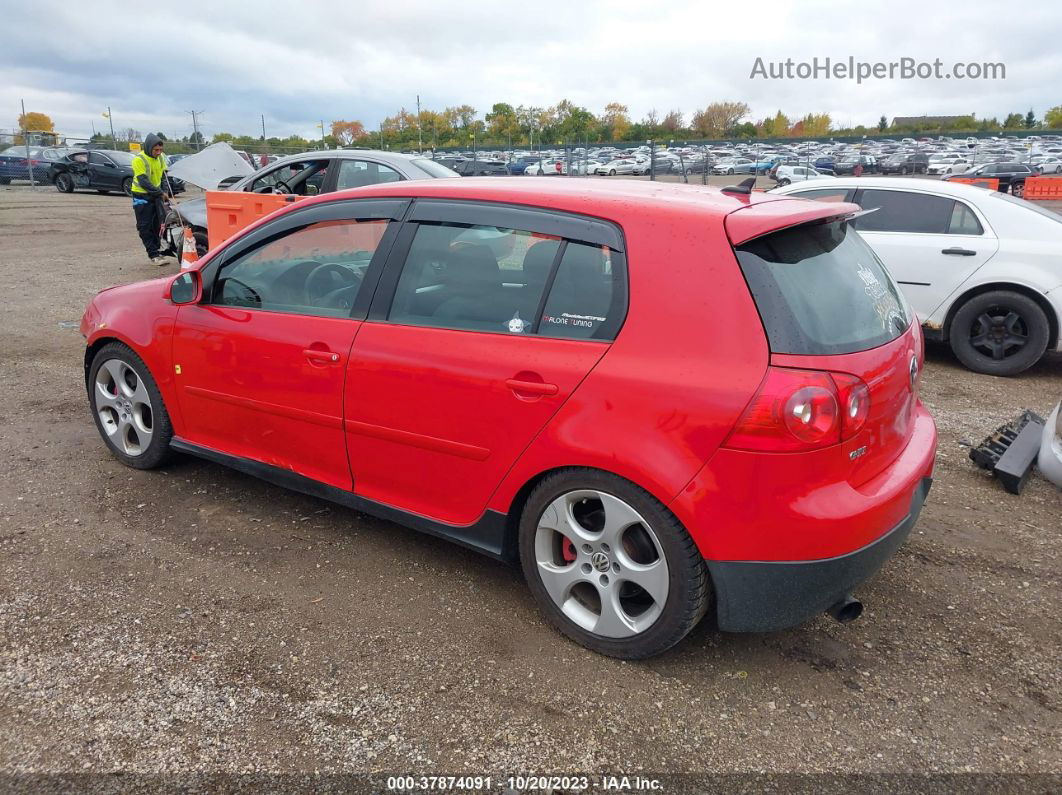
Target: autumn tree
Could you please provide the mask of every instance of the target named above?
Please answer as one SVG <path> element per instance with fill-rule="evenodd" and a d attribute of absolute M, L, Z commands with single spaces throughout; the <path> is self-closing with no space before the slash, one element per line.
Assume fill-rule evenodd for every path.
<path fill-rule="evenodd" d="M 741 102 L 724 101 L 709 104 L 706 108 L 699 110 L 694 113 L 691 125 L 703 138 L 721 138 L 729 135 L 740 120 L 749 114 L 748 104 Z"/>
<path fill-rule="evenodd" d="M 1044 119 L 1044 124 L 1045 126 L 1053 129 L 1062 128 L 1062 104 L 1049 109 L 1045 114 Z"/>
<path fill-rule="evenodd" d="M 831 125 L 831 120 L 829 114 L 808 114 L 801 119 L 802 129 L 802 134 L 804 137 L 815 138 L 826 137 L 829 133 Z"/>
<path fill-rule="evenodd" d="M 54 126 L 53 122 L 49 116 L 43 113 L 35 112 L 29 112 L 19 115 L 18 120 L 19 128 L 28 132 L 54 132 Z"/>
<path fill-rule="evenodd" d="M 616 141 L 625 140 L 631 126 L 628 107 L 618 102 L 610 102 L 605 106 L 604 113 L 601 119 L 603 126 L 607 131 L 611 140 Z"/>
<path fill-rule="evenodd" d="M 680 109 L 672 109 L 666 114 L 661 122 L 661 126 L 667 131 L 673 133 L 679 130 L 683 127 L 683 115 Z"/>
<path fill-rule="evenodd" d="M 337 120 L 331 122 L 331 134 L 337 141 L 340 145 L 347 146 L 367 135 L 366 131 L 362 122 L 355 120 L 351 121 Z"/>
<path fill-rule="evenodd" d="M 1004 129 L 1018 129 L 1024 126 L 1024 117 L 1019 113 L 1009 113 L 1005 119 L 1003 125 Z"/>
<path fill-rule="evenodd" d="M 769 117 L 761 121 L 758 126 L 761 135 L 766 138 L 774 138 L 785 137 L 789 135 L 791 122 L 788 117 L 779 109 L 774 117 Z"/>
<path fill-rule="evenodd" d="M 519 140 L 520 132 L 520 122 L 515 108 L 507 103 L 495 103 L 489 113 L 485 114 L 485 119 L 489 133 L 499 140 L 509 141 L 513 138 Z"/>

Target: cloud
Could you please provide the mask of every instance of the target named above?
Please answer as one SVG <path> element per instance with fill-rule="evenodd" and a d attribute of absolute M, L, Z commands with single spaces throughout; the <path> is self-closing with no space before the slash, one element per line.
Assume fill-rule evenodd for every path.
<path fill-rule="evenodd" d="M 254 133 L 264 113 L 268 134 L 317 136 L 317 120 L 360 119 L 371 129 L 400 107 L 414 108 L 418 93 L 425 108 L 469 103 L 483 113 L 496 101 L 544 106 L 566 98 L 599 113 L 610 100 L 624 102 L 638 119 L 649 110 L 693 110 L 717 99 L 746 100 L 757 118 L 781 108 L 792 117 L 825 110 L 838 122 L 874 124 L 880 115 L 959 114 L 998 115 L 1059 104 L 1055 86 L 1062 75 L 1062 55 L 1055 40 L 1062 25 L 1062 6 L 1046 0 L 1024 0 L 1020 13 L 1001 13 L 995 3 L 968 0 L 960 12 L 926 11 L 924 4 L 903 0 L 876 14 L 830 3 L 711 4 L 678 0 L 657 8 L 640 2 L 538 2 L 527 8 L 473 0 L 453 5 L 373 0 L 339 6 L 313 2 L 294 4 L 264 0 L 254 5 L 216 3 L 192 13 L 106 2 L 74 8 L 55 1 L 7 7 L 3 20 L 9 31 L 0 60 L 6 78 L 0 89 L 0 108 L 17 109 L 22 98 L 30 109 L 48 113 L 64 133 L 87 135 L 106 124 L 99 112 L 111 105 L 116 126 L 186 135 L 191 131 L 190 110 L 201 110 L 204 132 Z M 890 61 L 906 55 L 921 60 L 1004 62 L 1006 81 L 928 81 L 752 80 L 749 75 L 756 56 L 771 60 L 849 57 L 867 61 Z M 14 127 L 16 113 L 11 112 L 0 127 Z"/>

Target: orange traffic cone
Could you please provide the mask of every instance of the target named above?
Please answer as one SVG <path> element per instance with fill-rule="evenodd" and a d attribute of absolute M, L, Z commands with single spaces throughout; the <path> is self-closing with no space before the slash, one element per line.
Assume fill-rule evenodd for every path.
<path fill-rule="evenodd" d="M 184 237 L 182 254 L 181 259 L 181 268 L 185 269 L 189 268 L 199 259 L 197 251 L 195 238 L 191 228 L 192 227 L 184 226 Z"/>

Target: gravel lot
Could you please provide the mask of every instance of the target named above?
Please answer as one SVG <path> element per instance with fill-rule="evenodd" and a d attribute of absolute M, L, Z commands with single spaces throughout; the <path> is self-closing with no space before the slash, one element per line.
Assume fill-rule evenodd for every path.
<path fill-rule="evenodd" d="M 518 571 L 434 539 L 188 457 L 156 473 L 127 470 L 107 453 L 86 410 L 78 320 L 89 297 L 105 286 L 177 271 L 146 265 L 127 198 L 0 188 L 0 271 L 5 283 L 0 353 L 7 395 L 0 410 L 0 771 L 9 774 L 120 771 L 147 773 L 310 772 L 487 773 L 605 771 L 625 772 L 1044 773 L 1062 777 L 1062 604 L 1060 557 L 1062 493 L 1036 475 L 1021 498 L 1009 495 L 968 460 L 965 447 L 1028 406 L 1045 415 L 1062 395 L 1062 356 L 1054 355 L 1018 379 L 999 379 L 968 373 L 942 348 L 930 349 L 923 393 L 942 434 L 936 483 L 916 532 L 884 571 L 858 592 L 867 609 L 861 621 L 843 627 L 823 617 L 790 632 L 751 636 L 719 634 L 705 621 L 678 649 L 646 663 L 622 663 L 588 653 L 549 630 L 536 612 Z"/>

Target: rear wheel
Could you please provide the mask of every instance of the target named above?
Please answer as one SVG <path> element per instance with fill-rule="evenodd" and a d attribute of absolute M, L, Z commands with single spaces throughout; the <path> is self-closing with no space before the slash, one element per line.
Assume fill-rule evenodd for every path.
<path fill-rule="evenodd" d="M 1023 197 L 1024 193 L 1024 181 L 1020 182 L 1015 182 L 1011 184 L 1011 194 L 1016 197 Z"/>
<path fill-rule="evenodd" d="M 165 463 L 172 454 L 169 444 L 173 434 L 171 423 L 158 388 L 146 365 L 130 348 L 120 342 L 112 342 L 102 347 L 93 359 L 89 372 L 88 390 L 94 421 L 103 439 L 114 455 L 127 466 L 139 469 L 150 469 Z"/>
<path fill-rule="evenodd" d="M 127 196 L 132 196 L 132 178 L 125 178 L 122 182 L 122 190 Z"/>
<path fill-rule="evenodd" d="M 519 543 L 522 567 L 532 594 L 551 625 L 575 641 L 599 653 L 625 659 L 644 659 L 662 652 L 681 641 L 703 616 L 710 601 L 709 579 L 704 561 L 688 533 L 666 507 L 639 487 L 617 476 L 590 469 L 566 469 L 546 477 L 529 496 L 520 520 Z"/>
<path fill-rule="evenodd" d="M 1049 324 L 1045 311 L 1032 299 L 1019 293 L 997 290 L 975 296 L 960 307 L 952 321 L 949 337 L 950 346 L 960 362 L 973 371 L 1000 376 L 1011 376 L 1022 372 L 1037 362 L 1045 352 L 1049 336 Z"/>
<path fill-rule="evenodd" d="M 54 184 L 59 192 L 70 193 L 74 191 L 74 185 L 72 177 L 68 173 L 63 173 L 56 176 Z"/>

